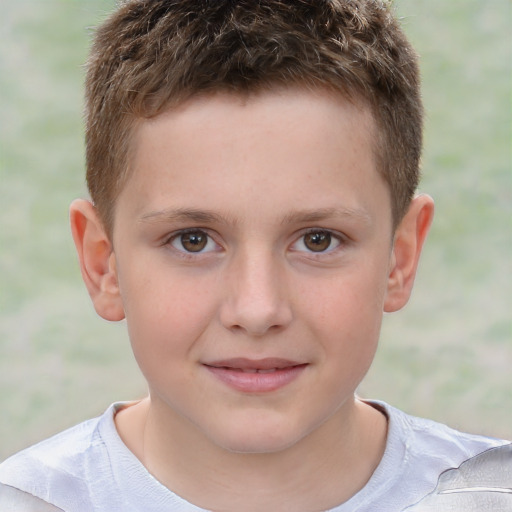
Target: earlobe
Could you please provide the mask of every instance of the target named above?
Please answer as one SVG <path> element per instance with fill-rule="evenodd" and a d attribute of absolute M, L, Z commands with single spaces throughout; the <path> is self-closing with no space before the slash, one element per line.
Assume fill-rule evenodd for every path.
<path fill-rule="evenodd" d="M 124 319 L 124 310 L 118 284 L 116 262 L 111 243 L 98 216 L 95 207 L 88 201 L 79 199 L 72 202 L 70 209 L 70 220 L 72 233 L 79 259 L 82 276 L 98 315 L 109 321 L 118 321 Z"/>
<path fill-rule="evenodd" d="M 423 244 L 426 238 L 433 218 L 434 206 L 432 198 L 426 195 L 419 195 L 414 198 L 406 214 L 397 229 L 395 235 L 387 286 L 387 292 L 384 307 L 384 312 L 391 312 L 396 311 L 404 307 L 410 297 Z"/>

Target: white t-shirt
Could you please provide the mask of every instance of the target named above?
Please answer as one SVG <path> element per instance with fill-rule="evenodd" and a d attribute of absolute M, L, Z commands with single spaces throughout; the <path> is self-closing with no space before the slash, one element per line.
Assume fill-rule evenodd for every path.
<path fill-rule="evenodd" d="M 199 512 L 204 510 L 184 500 L 158 482 L 129 450 L 118 435 L 114 422 L 115 412 L 125 404 L 114 404 L 101 416 L 78 425 L 15 455 L 0 464 L 0 482 L 29 493 L 68 512 Z M 460 466 L 464 461 L 489 449 L 507 443 L 494 439 L 461 433 L 435 422 L 410 416 L 382 402 L 370 402 L 385 412 L 389 419 L 387 444 L 382 460 L 365 487 L 346 502 L 329 512 L 399 512 L 416 503 L 433 491 L 442 472 Z"/>

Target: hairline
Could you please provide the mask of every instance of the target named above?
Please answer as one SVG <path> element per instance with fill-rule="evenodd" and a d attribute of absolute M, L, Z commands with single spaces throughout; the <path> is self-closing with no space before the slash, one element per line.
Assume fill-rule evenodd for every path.
<path fill-rule="evenodd" d="M 395 202 L 386 170 L 389 158 L 386 153 L 386 145 L 383 134 L 385 130 L 378 129 L 381 122 L 378 115 L 378 106 L 360 91 L 347 87 L 334 87 L 331 83 L 313 85 L 306 80 L 288 84 L 276 83 L 257 84 L 247 89 L 235 89 L 228 86 L 222 87 L 217 87 L 204 91 L 186 91 L 179 97 L 161 104 L 153 114 L 145 116 L 125 113 L 126 118 L 123 123 L 125 151 L 123 161 L 115 164 L 121 167 L 115 187 L 112 203 L 100 213 L 101 221 L 110 240 L 113 238 L 117 199 L 135 170 L 132 165 L 137 147 L 136 141 L 138 130 L 142 125 L 177 109 L 189 102 L 201 99 L 208 99 L 220 94 L 224 94 L 248 100 L 252 97 L 278 91 L 302 90 L 314 93 L 325 92 L 334 97 L 342 98 L 354 105 L 366 109 L 371 117 L 370 134 L 371 145 L 377 173 L 383 179 L 389 194 L 391 219 L 394 232 L 405 212 L 397 212 Z"/>

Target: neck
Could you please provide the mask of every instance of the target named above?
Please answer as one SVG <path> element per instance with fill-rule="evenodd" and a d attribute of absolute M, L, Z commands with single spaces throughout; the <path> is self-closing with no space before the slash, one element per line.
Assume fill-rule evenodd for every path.
<path fill-rule="evenodd" d="M 384 451 L 387 428 L 386 417 L 372 407 L 355 399 L 343 405 L 336 414 L 300 441 L 282 451 L 271 453 L 234 453 L 214 444 L 191 423 L 168 413 L 168 409 L 147 399 L 122 411 L 116 418 L 116 425 L 123 440 L 155 478 L 178 495 L 194 504 L 207 509 L 230 511 L 288 510 L 307 511 L 332 508 L 346 501 L 365 485 L 380 461 Z"/>

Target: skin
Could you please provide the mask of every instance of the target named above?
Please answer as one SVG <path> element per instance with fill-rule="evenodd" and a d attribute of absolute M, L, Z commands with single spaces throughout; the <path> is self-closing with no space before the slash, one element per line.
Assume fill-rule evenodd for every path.
<path fill-rule="evenodd" d="M 83 276 L 98 314 L 111 321 L 126 318 L 134 354 L 149 386 L 149 397 L 117 414 L 115 423 L 124 442 L 157 479 L 190 502 L 212 510 L 253 510 L 298 511 L 324 510 L 346 501 L 366 484 L 384 453 L 387 423 L 383 414 L 353 395 L 372 362 L 377 345 L 383 312 L 399 310 L 409 299 L 420 252 L 434 212 L 431 198 L 418 195 L 397 229 L 393 232 L 389 191 L 376 169 L 372 142 L 375 125 L 367 107 L 324 92 L 288 89 L 245 97 L 223 94 L 194 99 L 154 119 L 141 124 L 136 135 L 131 175 L 116 202 L 113 240 L 109 240 L 91 203 L 79 199 L 71 205 L 71 222 Z M 234 357 L 258 361 L 265 358 L 280 358 L 302 365 L 292 381 L 272 391 L 250 392 L 235 389 L 209 370 L 212 363 Z M 183 244 L 182 229 L 207 238 L 207 245 L 199 252 L 187 252 Z M 328 240 L 318 251 L 311 241 L 316 235 Z"/>

